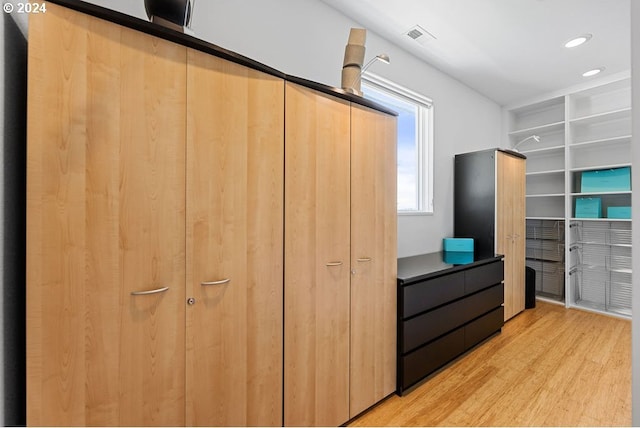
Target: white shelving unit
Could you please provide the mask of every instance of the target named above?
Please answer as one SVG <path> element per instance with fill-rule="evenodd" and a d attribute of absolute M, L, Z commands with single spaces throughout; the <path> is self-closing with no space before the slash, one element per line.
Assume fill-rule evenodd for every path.
<path fill-rule="evenodd" d="M 632 270 L 631 221 L 590 221 L 578 219 L 573 219 L 570 226 L 571 244 L 571 269 L 569 277 L 569 282 L 575 305 L 624 316 L 631 316 Z"/>
<path fill-rule="evenodd" d="M 526 265 L 536 271 L 536 277 L 535 286 L 537 295 L 548 299 L 563 302 L 565 293 L 565 240 L 564 219 L 534 219 L 528 218 L 526 232 Z"/>
<path fill-rule="evenodd" d="M 631 317 L 631 236 L 632 224 L 630 219 L 606 218 L 610 206 L 631 206 L 632 190 L 593 192 L 583 192 L 581 188 L 581 175 L 588 171 L 631 167 L 631 85 L 628 76 L 585 89 L 571 90 L 544 100 L 505 109 L 507 145 L 527 155 L 526 198 L 528 264 L 549 284 L 545 288 L 537 281 L 536 288 L 539 296 L 557 301 L 562 301 L 569 307 L 573 306 L 625 317 Z M 575 206 L 577 198 L 600 198 L 603 218 L 576 218 Z M 563 231 L 564 235 L 561 239 L 546 232 L 544 238 L 529 235 L 529 231 L 550 229 Z M 561 243 L 564 253 L 560 261 L 556 253 Z M 563 284 L 563 293 L 557 292 L 560 278 Z M 534 135 L 541 137 L 539 142 L 531 138 L 524 140 Z"/>

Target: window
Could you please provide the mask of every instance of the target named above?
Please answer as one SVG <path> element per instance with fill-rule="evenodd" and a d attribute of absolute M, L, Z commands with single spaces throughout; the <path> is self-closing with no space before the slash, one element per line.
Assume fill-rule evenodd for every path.
<path fill-rule="evenodd" d="M 423 96 L 373 74 L 365 73 L 362 77 L 362 90 L 366 98 L 385 106 L 399 113 L 398 120 L 398 138 L 397 157 L 398 177 L 397 181 L 398 195 L 398 203 L 397 208 L 399 214 L 416 214 L 433 213 L 433 105 L 431 100 Z"/>

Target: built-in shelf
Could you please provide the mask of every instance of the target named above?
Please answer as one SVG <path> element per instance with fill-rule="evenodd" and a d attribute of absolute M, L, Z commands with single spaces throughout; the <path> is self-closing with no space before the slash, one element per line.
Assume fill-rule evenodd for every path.
<path fill-rule="evenodd" d="M 562 169 L 557 169 L 557 170 L 537 171 L 532 172 L 528 172 L 524 175 L 529 176 L 541 175 L 552 174 L 560 174 L 564 173 L 564 170 Z"/>
<path fill-rule="evenodd" d="M 598 241 L 576 241 L 576 244 L 587 245 L 598 245 L 612 247 L 632 248 L 632 244 L 623 244 L 609 243 Z"/>
<path fill-rule="evenodd" d="M 536 126 L 524 129 L 516 130 L 509 132 L 509 136 L 513 137 L 532 135 L 538 133 L 550 133 L 555 131 L 560 132 L 564 130 L 565 120 L 557 122 Z"/>
<path fill-rule="evenodd" d="M 542 148 L 526 150 L 522 150 L 520 151 L 522 154 L 529 155 L 548 152 L 559 151 L 563 151 L 565 147 L 564 145 L 560 145 L 558 146 L 546 147 Z"/>
<path fill-rule="evenodd" d="M 632 166 L 631 163 L 621 163 L 619 164 L 599 165 L 595 166 L 581 167 L 572 168 L 571 167 L 570 172 L 578 172 L 596 170 L 608 169 L 612 169 L 624 167 L 628 167 Z"/>
<path fill-rule="evenodd" d="M 546 197 L 563 197 L 566 195 L 563 193 L 556 193 L 552 194 L 527 194 L 526 196 L 527 198 Z"/>
<path fill-rule="evenodd" d="M 549 218 L 542 220 L 527 218 L 526 224 L 527 230 L 525 247 L 526 251 L 526 266 L 536 271 L 535 280 L 535 290 L 536 296 L 544 296 L 563 302 L 565 295 L 565 222 L 563 218 Z"/>
<path fill-rule="evenodd" d="M 632 194 L 632 192 L 630 191 L 614 191 L 610 192 L 584 192 L 572 193 L 569 195 L 578 197 L 583 196 L 590 196 L 611 195 L 619 195 Z"/>
<path fill-rule="evenodd" d="M 558 221 L 562 221 L 566 219 L 563 217 L 554 217 L 536 216 L 528 216 L 527 215 L 526 220 L 543 220 Z"/>
<path fill-rule="evenodd" d="M 569 219 L 572 221 L 579 221 L 598 222 L 630 222 L 633 220 L 629 219 L 605 218 L 579 218 L 573 217 Z"/>
<path fill-rule="evenodd" d="M 613 268 L 603 265 L 585 264 L 575 265 L 574 268 L 575 270 L 582 271 L 589 270 L 593 271 L 594 270 L 606 272 L 612 272 L 632 274 L 632 269 L 622 268 Z"/>
<path fill-rule="evenodd" d="M 570 143 L 569 147 L 574 148 L 580 148 L 592 145 L 602 146 L 603 145 L 614 144 L 618 144 L 622 143 L 631 142 L 632 134 L 625 135 L 612 137 L 586 141 Z"/>
<path fill-rule="evenodd" d="M 631 108 L 625 108 L 591 115 L 590 115 L 569 120 L 571 124 L 576 124 L 585 125 L 607 121 L 611 121 L 625 118 L 630 117 L 631 113 Z"/>

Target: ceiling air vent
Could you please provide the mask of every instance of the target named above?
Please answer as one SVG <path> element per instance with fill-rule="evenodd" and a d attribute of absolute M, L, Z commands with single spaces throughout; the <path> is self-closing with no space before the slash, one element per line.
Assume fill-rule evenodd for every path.
<path fill-rule="evenodd" d="M 410 38 L 419 42 L 425 42 L 430 39 L 436 39 L 436 37 L 428 31 L 422 27 L 418 25 L 416 25 L 405 33 Z M 429 37 L 421 38 L 425 35 Z"/>
<path fill-rule="evenodd" d="M 416 28 L 413 28 L 406 34 L 410 37 L 415 40 L 416 39 L 423 35 L 425 33 L 423 33 Z"/>

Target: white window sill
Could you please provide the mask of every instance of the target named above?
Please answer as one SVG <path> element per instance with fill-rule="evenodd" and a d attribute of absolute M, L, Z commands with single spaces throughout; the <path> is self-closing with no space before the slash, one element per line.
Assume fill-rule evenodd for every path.
<path fill-rule="evenodd" d="M 419 211 L 398 211 L 397 213 L 399 217 L 410 216 L 433 216 L 434 214 L 433 212 Z"/>

